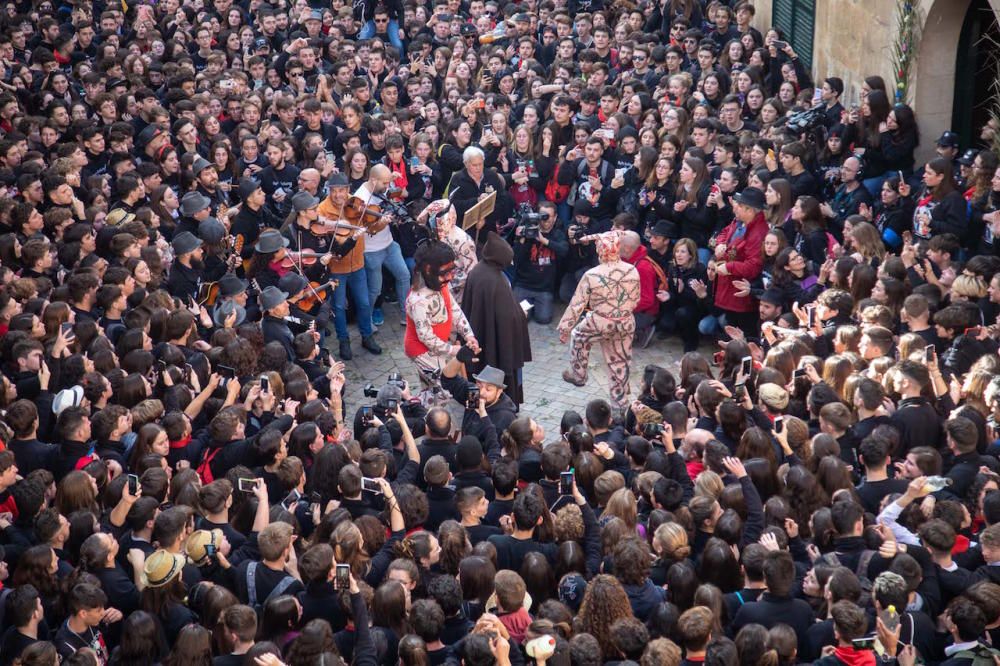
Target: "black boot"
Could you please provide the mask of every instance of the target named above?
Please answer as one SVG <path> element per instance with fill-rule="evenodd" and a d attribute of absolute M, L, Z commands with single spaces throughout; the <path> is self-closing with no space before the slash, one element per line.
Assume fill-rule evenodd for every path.
<path fill-rule="evenodd" d="M 353 356 L 351 348 L 350 341 L 345 339 L 339 341 L 339 355 L 342 360 L 346 361 L 351 360 Z"/>
<path fill-rule="evenodd" d="M 382 349 L 377 342 L 374 337 L 374 335 L 363 338 L 362 343 L 363 348 L 364 348 L 372 354 L 377 355 L 382 354 Z"/>

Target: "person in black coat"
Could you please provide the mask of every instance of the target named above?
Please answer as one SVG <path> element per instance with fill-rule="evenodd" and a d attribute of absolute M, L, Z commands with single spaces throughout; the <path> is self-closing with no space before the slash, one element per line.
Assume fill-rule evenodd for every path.
<path fill-rule="evenodd" d="M 815 621 L 813 610 L 806 601 L 791 597 L 792 588 L 795 578 L 795 564 L 790 553 L 781 550 L 769 552 L 765 559 L 763 567 L 767 590 L 758 601 L 745 604 L 739 608 L 732 622 L 731 629 L 734 634 L 747 624 L 759 624 L 769 629 L 779 624 L 787 624 L 795 631 L 800 646 L 805 644 L 808 629 Z"/>
<path fill-rule="evenodd" d="M 489 365 L 503 371 L 507 394 L 517 405 L 524 401 L 521 383 L 521 370 L 526 363 L 531 361 L 531 349 L 526 315 L 514 296 L 509 282 L 504 272 L 513 262 L 514 252 L 510 245 L 496 234 L 490 232 L 482 249 L 481 260 L 468 275 L 461 305 L 481 347 L 474 370 L 480 370 Z"/>
<path fill-rule="evenodd" d="M 180 299 L 185 306 L 198 296 L 202 281 L 201 276 L 202 247 L 203 241 L 189 232 L 181 232 L 175 236 L 171 244 L 175 255 L 175 259 L 171 266 L 167 289 L 171 296 Z"/>
<path fill-rule="evenodd" d="M 906 359 L 897 365 L 898 373 L 894 381 L 896 391 L 902 396 L 891 419 L 891 425 L 900 432 L 900 443 L 898 449 L 892 453 L 894 458 L 903 458 L 912 448 L 926 446 L 937 449 L 940 437 L 941 419 L 933 407 L 921 393 L 930 380 L 930 375 L 925 365 Z"/>
<path fill-rule="evenodd" d="M 468 232 L 479 246 L 485 241 L 488 231 L 497 231 L 511 215 L 513 209 L 503 178 L 497 174 L 495 170 L 484 168 L 485 158 L 481 149 L 470 146 L 463 154 L 464 168 L 453 175 L 448 190 L 448 195 L 454 205 L 460 224 L 464 224 L 464 218 L 467 211 L 480 201 L 495 193 L 496 195 L 493 212 Z"/>

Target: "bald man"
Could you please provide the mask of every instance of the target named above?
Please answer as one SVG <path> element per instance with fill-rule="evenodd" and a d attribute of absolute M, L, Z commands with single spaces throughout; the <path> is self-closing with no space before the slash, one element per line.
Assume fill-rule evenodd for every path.
<path fill-rule="evenodd" d="M 369 302 L 376 305 L 372 311 L 372 325 L 377 326 L 384 324 L 384 316 L 380 302 L 376 300 L 381 295 L 383 267 L 387 268 L 395 281 L 396 296 L 400 310 L 400 324 L 405 326 L 405 303 L 410 281 L 410 272 L 403 258 L 399 244 L 393 240 L 389 224 L 392 220 L 390 215 L 385 215 L 377 222 L 370 226 L 365 238 L 365 269 L 367 277 L 369 296 Z M 371 168 L 368 180 L 359 187 L 354 196 L 367 203 L 380 204 L 382 196 L 386 193 L 394 176 L 387 166 L 377 163 Z"/>
<path fill-rule="evenodd" d="M 300 191 L 305 191 L 318 198 L 322 199 L 324 195 L 320 190 L 321 176 L 320 172 L 314 168 L 306 168 L 301 171 L 298 177 L 298 186 Z"/>
<path fill-rule="evenodd" d="M 620 251 L 622 260 L 635 266 L 639 276 L 640 286 L 640 297 L 634 311 L 636 331 L 635 344 L 644 349 L 651 339 L 654 331 L 654 325 L 659 313 L 660 302 L 657 298 L 657 292 L 666 290 L 666 277 L 661 269 L 648 256 L 646 247 L 642 245 L 639 235 L 634 231 L 629 230 L 622 233 Z"/>

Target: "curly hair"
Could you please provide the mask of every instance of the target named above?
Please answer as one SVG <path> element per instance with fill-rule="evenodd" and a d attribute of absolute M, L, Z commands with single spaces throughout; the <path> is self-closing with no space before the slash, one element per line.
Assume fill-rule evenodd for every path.
<path fill-rule="evenodd" d="M 605 660 L 616 659 L 617 652 L 611 639 L 610 626 L 620 618 L 634 617 L 628 596 L 618 579 L 611 575 L 601 574 L 592 579 L 587 588 L 576 621 L 577 631 L 591 634 L 598 640 Z"/>

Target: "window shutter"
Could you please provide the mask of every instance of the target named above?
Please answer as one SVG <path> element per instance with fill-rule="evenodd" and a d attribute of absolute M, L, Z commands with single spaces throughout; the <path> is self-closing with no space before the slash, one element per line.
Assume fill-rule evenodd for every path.
<path fill-rule="evenodd" d="M 774 25 L 781 29 L 804 65 L 807 70 L 811 69 L 813 50 L 813 42 L 815 18 L 815 0 L 773 0 L 772 11 Z"/>

